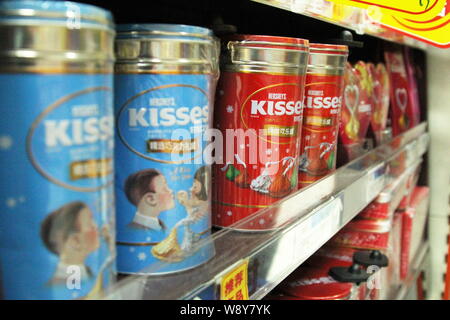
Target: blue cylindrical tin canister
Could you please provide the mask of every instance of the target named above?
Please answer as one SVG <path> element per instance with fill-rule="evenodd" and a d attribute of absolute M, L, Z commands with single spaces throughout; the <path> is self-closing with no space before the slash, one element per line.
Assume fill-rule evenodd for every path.
<path fill-rule="evenodd" d="M 214 245 L 199 245 L 210 233 L 210 168 L 205 161 L 204 154 L 207 139 L 204 133 L 211 125 L 213 99 L 218 73 L 218 43 L 212 36 L 211 30 L 195 26 L 160 24 L 119 25 L 116 41 L 115 92 L 116 144 L 115 158 L 116 167 L 117 231 L 118 271 L 122 273 L 147 274 L 165 274 L 189 269 L 204 263 L 214 256 Z"/>
<path fill-rule="evenodd" d="M 99 297 L 115 278 L 115 237 L 113 176 L 114 128 L 112 92 L 114 55 L 113 51 L 114 31 L 110 14 L 106 11 L 93 6 L 69 2 L 37 1 L 6 1 L 0 3 L 0 132 L 0 263 L 2 291 L 5 299 L 67 299 Z"/>

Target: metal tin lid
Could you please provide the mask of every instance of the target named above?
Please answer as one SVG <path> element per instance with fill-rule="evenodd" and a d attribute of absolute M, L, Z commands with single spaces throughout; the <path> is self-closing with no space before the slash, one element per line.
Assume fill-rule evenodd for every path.
<path fill-rule="evenodd" d="M 319 267 L 324 269 L 328 269 L 334 267 L 344 267 L 351 266 L 353 262 L 353 255 L 356 250 L 351 248 L 335 247 L 328 247 L 320 249 L 310 258 L 305 262 L 306 265 L 315 267 Z"/>
<path fill-rule="evenodd" d="M 259 35 L 230 35 L 222 39 L 227 46 L 222 58 L 222 64 L 226 70 L 233 71 L 290 74 L 305 74 L 307 65 L 309 48 L 309 41 L 304 39 L 284 37 Z"/>
<path fill-rule="evenodd" d="M 328 44 L 310 43 L 310 52 L 308 64 L 308 73 L 311 74 L 341 75 L 343 75 L 345 70 L 345 65 L 347 61 L 348 53 L 348 47 L 343 45 L 332 45 Z"/>
<path fill-rule="evenodd" d="M 350 283 L 341 283 L 337 282 L 328 275 L 328 269 L 309 268 L 303 267 L 296 270 L 292 275 L 287 278 L 279 288 L 281 292 L 295 297 L 301 300 L 341 300 L 349 298 L 351 294 L 353 285 Z"/>
<path fill-rule="evenodd" d="M 190 39 L 194 40 L 203 38 L 211 40 L 213 36 L 212 30 L 205 28 L 196 26 L 176 24 L 122 24 L 117 26 L 117 39 L 140 37 L 153 38 L 165 37 L 163 38 L 177 38 Z"/>
<path fill-rule="evenodd" d="M 239 42 L 239 45 L 243 46 L 258 47 L 273 48 L 277 48 L 281 49 L 283 48 L 297 50 L 308 51 L 309 45 L 309 41 L 305 39 L 297 38 L 275 36 L 259 35 L 248 35 L 246 34 L 242 35 L 231 35 L 223 39 L 234 42 Z"/>
<path fill-rule="evenodd" d="M 392 226 L 392 222 L 391 219 L 360 219 L 356 218 L 346 225 L 345 229 L 352 231 L 374 232 L 377 233 L 386 233 L 390 231 Z"/>
<path fill-rule="evenodd" d="M 6 1 L 0 1 L 0 24 L 8 24 L 31 25 L 42 24 L 44 20 L 46 24 L 59 25 L 64 25 L 70 28 L 76 29 L 89 25 L 90 27 L 107 28 L 113 30 L 112 16 L 110 12 L 95 6 L 91 5 L 67 1 L 37 1 L 33 0 L 19 1 L 14 1 L 8 0 Z"/>
<path fill-rule="evenodd" d="M 156 73 L 172 72 L 179 73 L 196 73 L 213 74 L 219 76 L 218 58 L 220 49 L 219 42 L 213 35 L 212 30 L 206 28 L 186 25 L 168 24 L 126 24 L 117 26 L 118 32 L 115 43 L 115 51 L 117 62 L 115 67 L 116 73 L 147 73 L 145 72 Z"/>
<path fill-rule="evenodd" d="M 115 33 L 111 13 L 95 6 L 65 1 L 8 1 L 0 1 L 0 70 L 8 72 L 30 72 L 49 73 L 70 72 L 81 73 L 112 72 L 114 57 L 113 46 Z"/>
<path fill-rule="evenodd" d="M 310 43 L 310 53 L 313 54 L 315 53 L 320 54 L 331 54 L 344 55 L 348 55 L 349 51 L 348 46 L 342 45 L 323 44 L 319 43 Z"/>

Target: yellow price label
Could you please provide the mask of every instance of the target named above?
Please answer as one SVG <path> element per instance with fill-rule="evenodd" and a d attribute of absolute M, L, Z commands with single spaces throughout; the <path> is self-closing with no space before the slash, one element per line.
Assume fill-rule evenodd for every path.
<path fill-rule="evenodd" d="M 368 16 L 375 22 L 386 28 L 438 47 L 445 48 L 450 48 L 450 1 L 446 0 L 327 0 L 339 5 L 362 8 L 366 10 Z"/>
<path fill-rule="evenodd" d="M 446 48 L 450 47 L 450 12 L 444 14 L 446 15 L 436 17 L 428 21 L 416 21 L 408 19 L 405 19 L 393 16 L 385 15 L 381 18 L 381 23 L 387 27 L 405 34 L 417 39 L 442 48 Z"/>
<path fill-rule="evenodd" d="M 327 0 L 338 4 L 342 4 L 355 7 L 366 9 L 373 6 L 379 8 L 383 14 L 395 15 L 397 17 L 408 19 L 412 19 L 416 21 L 427 21 L 436 17 L 446 5 L 446 0 Z"/>
<path fill-rule="evenodd" d="M 245 260 L 234 268 L 224 276 L 223 276 L 221 280 L 220 291 L 220 300 L 249 300 L 248 285 L 248 260 Z"/>

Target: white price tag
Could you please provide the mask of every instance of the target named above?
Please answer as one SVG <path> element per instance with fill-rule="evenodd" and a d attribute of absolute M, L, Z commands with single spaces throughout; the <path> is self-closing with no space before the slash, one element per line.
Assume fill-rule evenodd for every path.
<path fill-rule="evenodd" d="M 373 169 L 371 171 L 368 175 L 368 178 L 366 190 L 366 202 L 370 202 L 375 199 L 378 195 L 383 189 L 385 185 L 385 175 L 386 167 L 384 164 L 380 164 L 380 165 Z"/>
<path fill-rule="evenodd" d="M 298 263 L 307 259 L 310 255 L 316 251 L 327 241 L 333 236 L 337 229 L 338 229 L 343 208 L 342 200 L 340 198 L 336 198 L 319 210 L 296 228 L 295 232 L 294 255 L 294 260 Z"/>

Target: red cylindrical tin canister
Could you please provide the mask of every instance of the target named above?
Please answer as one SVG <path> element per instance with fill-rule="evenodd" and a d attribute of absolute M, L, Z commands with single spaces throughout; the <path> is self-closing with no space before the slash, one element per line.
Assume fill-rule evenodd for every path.
<path fill-rule="evenodd" d="M 329 270 L 335 267 L 350 267 L 353 263 L 353 255 L 357 250 L 352 248 L 327 246 L 320 249 L 312 256 L 301 265 L 303 266 L 324 269 Z M 355 286 L 355 291 L 352 299 L 365 300 L 367 290 L 366 283 L 362 283 Z"/>
<path fill-rule="evenodd" d="M 343 283 L 335 281 L 332 277 L 328 275 L 328 270 L 326 269 L 302 267 L 298 269 L 290 276 L 278 287 L 278 291 L 291 297 L 291 300 L 350 300 L 354 286 L 350 283 Z"/>
<path fill-rule="evenodd" d="M 308 56 L 308 41 L 303 39 L 252 35 L 236 35 L 227 39 L 227 49 L 223 52 L 221 73 L 216 98 L 214 127 L 222 132 L 223 144 L 223 153 L 215 155 L 215 164 L 213 168 L 213 222 L 216 226 L 227 227 L 261 209 L 269 207 L 282 198 L 296 191 L 298 187 L 297 174 L 300 151 L 300 139 L 303 114 L 303 103 L 305 76 Z M 243 227 L 236 226 L 235 229 L 250 230 L 269 230 L 277 227 L 277 219 L 275 210 L 269 210 L 268 214 Z"/>
<path fill-rule="evenodd" d="M 299 176 L 299 188 L 304 187 L 320 179 L 336 168 L 336 147 L 338 135 L 344 80 L 343 76 L 348 54 L 348 47 L 340 45 L 316 44 L 310 44 L 310 51 L 305 88 L 304 118 L 303 122 L 301 152 Z"/>
<path fill-rule="evenodd" d="M 388 247 L 389 235 L 391 228 L 391 219 L 381 220 L 359 219 L 355 219 L 349 223 L 335 236 L 330 240 L 333 245 L 348 247 L 357 249 L 378 250 L 386 250 Z"/>

